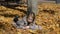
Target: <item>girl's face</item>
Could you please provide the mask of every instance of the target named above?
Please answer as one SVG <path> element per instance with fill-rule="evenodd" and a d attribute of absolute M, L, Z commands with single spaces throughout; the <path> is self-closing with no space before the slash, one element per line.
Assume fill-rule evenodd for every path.
<path fill-rule="evenodd" d="M 27 19 L 28 22 L 31 23 L 33 22 L 33 14 L 30 14 L 28 18 Z"/>

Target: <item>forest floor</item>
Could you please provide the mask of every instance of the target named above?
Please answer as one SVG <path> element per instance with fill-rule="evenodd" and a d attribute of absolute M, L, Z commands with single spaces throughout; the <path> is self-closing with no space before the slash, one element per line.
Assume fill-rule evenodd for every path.
<path fill-rule="evenodd" d="M 36 24 L 42 26 L 43 27 L 41 31 L 37 30 L 32 31 L 34 30 L 27 30 L 17 29 L 11 25 L 13 23 L 13 19 L 16 15 L 20 16 L 21 19 L 24 15 L 27 15 L 25 14 L 27 10 L 27 6 L 24 6 L 24 5 L 16 7 L 16 9 L 9 8 L 4 6 L 0 6 L 0 34 L 60 34 L 60 4 L 48 3 L 43 3 L 38 5 L 39 9 L 37 10 L 39 10 L 37 15 L 36 16 Z M 20 9 L 20 10 L 19 11 L 19 9 Z"/>

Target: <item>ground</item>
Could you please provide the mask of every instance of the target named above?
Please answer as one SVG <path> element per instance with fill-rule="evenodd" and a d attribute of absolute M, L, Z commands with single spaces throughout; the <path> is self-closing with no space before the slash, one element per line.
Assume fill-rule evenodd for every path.
<path fill-rule="evenodd" d="M 27 10 L 27 6 L 22 5 L 22 6 L 19 8 L 19 6 L 18 7 L 16 7 L 16 9 L 7 8 L 8 7 L 0 6 L 0 34 L 60 34 L 60 4 L 54 4 L 54 3 L 43 3 L 38 5 L 39 8 L 38 14 L 36 15 L 36 24 L 39 25 L 43 27 L 42 30 L 35 30 L 33 31 L 33 30 L 29 30 L 28 28 L 27 30 L 17 29 L 10 24 L 13 23 L 13 18 L 17 15 L 20 16 L 21 19 L 23 16 L 26 15 L 25 13 L 26 13 Z M 16 9 L 20 9 L 20 10 L 16 10 Z M 23 10 L 25 10 L 23 11 Z M 24 12 L 25 11 L 25 12 Z"/>

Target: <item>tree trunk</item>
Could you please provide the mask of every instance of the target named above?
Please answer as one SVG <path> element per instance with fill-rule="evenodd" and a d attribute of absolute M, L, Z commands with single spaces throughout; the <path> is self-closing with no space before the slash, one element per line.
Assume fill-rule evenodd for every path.
<path fill-rule="evenodd" d="M 60 0 L 56 0 L 56 3 L 60 3 Z"/>
<path fill-rule="evenodd" d="M 28 4 L 28 12 L 31 13 L 29 12 L 34 12 L 35 14 L 36 15 L 37 15 L 38 7 L 38 0 L 30 0 L 26 1 L 28 2 L 27 6 Z"/>

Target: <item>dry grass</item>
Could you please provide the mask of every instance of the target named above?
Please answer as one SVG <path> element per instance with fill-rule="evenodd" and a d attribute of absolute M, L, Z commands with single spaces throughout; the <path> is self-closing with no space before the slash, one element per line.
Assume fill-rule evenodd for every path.
<path fill-rule="evenodd" d="M 56 4 L 47 3 L 43 3 L 39 5 L 38 4 L 39 10 L 38 15 L 36 17 L 36 21 L 37 25 L 39 25 L 43 27 L 43 29 L 39 31 L 40 30 L 33 30 L 35 31 L 29 30 L 25 30 L 19 29 L 18 28 L 16 32 L 16 27 L 15 29 L 11 24 L 12 21 L 14 16 L 17 15 L 21 17 L 25 15 L 24 13 L 18 10 L 16 10 L 4 7 L 5 6 L 0 6 L 0 26 L 2 25 L 2 27 L 0 27 L 0 32 L 0 34 L 6 33 L 6 34 L 10 33 L 11 34 L 18 34 L 16 33 L 21 34 L 60 34 L 60 5 Z M 26 8 L 28 7 L 24 7 Z M 22 7 L 22 9 L 23 9 L 23 8 Z M 26 10 L 27 9 L 25 9 L 25 10 Z M 5 30 L 4 31 L 4 29 L 5 29 Z M 11 29 L 12 29 L 12 30 L 11 31 Z"/>

